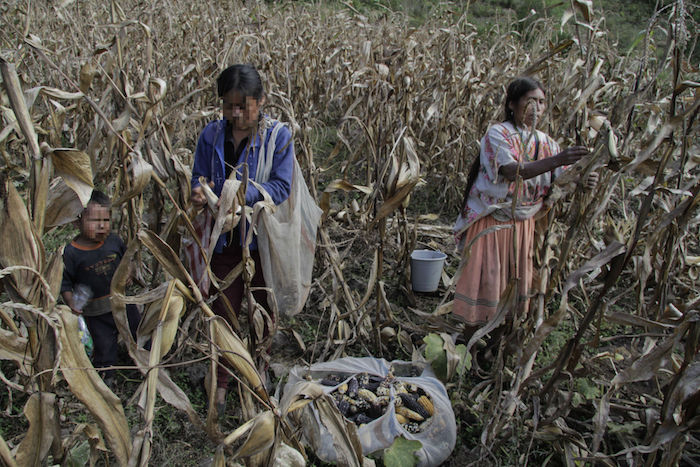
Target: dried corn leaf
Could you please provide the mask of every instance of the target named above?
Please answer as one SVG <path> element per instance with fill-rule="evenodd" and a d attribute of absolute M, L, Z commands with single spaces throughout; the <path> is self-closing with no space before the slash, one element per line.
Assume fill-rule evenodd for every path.
<path fill-rule="evenodd" d="M 105 384 L 90 363 L 78 334 L 78 319 L 67 306 L 59 305 L 56 309 L 56 313 L 62 324 L 60 335 L 62 350 L 60 358 L 60 367 L 65 379 L 74 395 L 90 410 L 104 434 L 119 464 L 126 465 L 131 449 L 131 438 L 128 424 L 119 398 L 114 395 Z"/>
<path fill-rule="evenodd" d="M 31 395 L 24 406 L 24 414 L 29 422 L 29 429 L 19 445 L 15 457 L 16 463 L 21 466 L 41 465 L 53 443 L 60 439 L 60 428 L 56 408 L 56 395 L 48 392 L 40 392 Z"/>
<path fill-rule="evenodd" d="M 40 86 L 29 91 L 36 91 L 48 97 L 56 99 L 69 100 L 78 100 L 83 98 L 86 96 L 81 92 L 72 92 L 61 90 L 61 89 L 43 86 Z"/>
<path fill-rule="evenodd" d="M 338 410 L 331 396 L 323 394 L 315 402 L 319 417 L 321 422 L 331 435 L 337 456 L 339 465 L 357 466 L 361 466 L 363 457 L 361 444 L 358 437 L 356 425 L 352 422 L 345 419 Z"/>
<path fill-rule="evenodd" d="M 299 381 L 290 388 L 285 390 L 284 394 L 279 406 L 282 416 L 285 417 L 296 410 L 300 409 L 317 399 L 323 395 L 323 389 L 319 384 L 306 381 Z"/>
<path fill-rule="evenodd" d="M 674 131 L 680 126 L 684 124 L 686 115 L 690 115 L 700 107 L 700 97 L 696 97 L 696 98 L 692 105 L 688 106 L 685 110 L 683 114 L 673 117 L 657 131 L 652 142 L 642 151 L 627 165 L 623 169 L 623 171 L 628 173 L 636 168 L 652 156 L 669 135 L 670 133 Z"/>
<path fill-rule="evenodd" d="M 25 101 L 17 74 L 15 66 L 0 56 L 0 70 L 2 74 L 4 86 L 16 117 L 16 120 L 24 135 L 29 148 L 29 155 L 32 160 L 36 160 L 41 159 L 41 153 L 35 129 Z"/>
<path fill-rule="evenodd" d="M 0 360 L 12 360 L 20 367 L 22 372 L 26 375 L 31 374 L 31 368 L 33 361 L 32 355 L 28 352 L 29 346 L 28 339 L 10 331 L 0 328 Z"/>
<path fill-rule="evenodd" d="M 75 191 L 68 186 L 63 178 L 57 177 L 50 183 L 45 220 L 45 231 L 55 227 L 67 224 L 76 220 L 84 208 L 81 200 Z"/>
<path fill-rule="evenodd" d="M 343 179 L 336 179 L 330 183 L 325 189 L 322 195 L 320 205 L 324 213 L 327 214 L 330 209 L 330 193 L 337 191 L 344 191 L 348 192 L 353 191 L 358 191 L 367 195 L 371 195 L 373 191 L 371 187 L 353 184 Z"/>
<path fill-rule="evenodd" d="M 246 436 L 245 440 L 234 454 L 233 459 L 252 456 L 265 450 L 271 447 L 275 440 L 275 436 L 276 426 L 275 417 L 272 411 L 267 410 L 247 422 L 226 437 L 223 444 L 229 446 L 236 442 L 240 437 Z"/>
<path fill-rule="evenodd" d="M 35 232 L 34 226 L 30 219 L 26 208 L 12 182 L 6 179 L 0 182 L 0 230 L 3 234 L 0 240 L 0 265 L 4 267 L 13 266 L 24 266 L 40 272 L 43 268 L 43 247 Z M 29 271 L 17 270 L 12 273 L 13 287 L 27 302 L 32 303 L 33 294 L 36 284 L 37 275 Z"/>
<path fill-rule="evenodd" d="M 168 351 L 174 339 L 174 334 L 164 338 L 164 321 L 170 312 L 172 316 L 170 320 L 175 322 L 175 330 L 177 330 L 177 325 L 184 302 L 181 296 L 172 296 L 175 289 L 175 281 L 170 281 L 163 300 L 159 303 L 158 323 L 153 333 L 151 350 L 149 355 L 147 377 L 144 383 L 146 389 L 141 392 L 142 397 L 140 403 L 141 407 L 145 406 L 144 415 L 144 426 L 134 437 L 131 456 L 129 461 L 130 465 L 147 465 L 151 454 L 151 435 L 154 418 L 155 406 L 158 383 L 158 377 L 160 370 L 158 366 L 164 353 Z M 177 310 L 171 310 L 171 306 L 177 308 Z"/>
<path fill-rule="evenodd" d="M 13 456 L 7 444 L 2 436 L 0 436 L 0 459 L 5 466 L 10 467 L 16 467 L 17 465 Z"/>
<path fill-rule="evenodd" d="M 129 353 L 143 373 L 148 373 L 149 366 L 150 352 L 139 348 L 131 334 L 126 314 L 126 301 L 125 290 L 127 281 L 129 277 L 130 264 L 138 250 L 139 242 L 133 241 L 129 245 L 113 277 L 111 292 L 113 316 L 121 337 L 126 342 Z M 203 425 L 192 405 L 186 393 L 174 383 L 166 371 L 158 371 L 158 391 L 165 401 L 180 410 L 185 412 L 193 425 L 203 429 Z M 163 297 L 163 290 L 156 292 L 144 294 L 145 298 L 153 296 L 157 300 L 159 296 Z M 179 292 L 187 296 L 186 289 L 176 280 L 175 282 Z M 139 333 L 139 340 L 144 342 L 151 336 Z"/>
<path fill-rule="evenodd" d="M 171 247 L 152 231 L 142 229 L 137 233 L 138 238 L 150 251 L 167 272 L 173 277 L 185 284 L 190 284 L 192 281 L 187 271 L 182 264 L 177 254 L 173 251 Z"/>
<path fill-rule="evenodd" d="M 60 148 L 56 148 L 48 151 L 51 156 L 55 169 L 57 175 L 63 178 L 65 182 L 78 196 L 83 206 L 87 206 L 89 200 L 93 189 L 93 177 L 90 156 L 84 152 L 74 149 Z"/>
<path fill-rule="evenodd" d="M 131 186 L 129 191 L 121 195 L 118 200 L 114 201 L 114 205 L 118 206 L 132 198 L 140 195 L 143 193 L 150 182 L 153 171 L 152 166 L 144 160 L 140 153 L 136 152 L 133 152 L 129 154 L 130 160 L 130 174 Z"/>
<path fill-rule="evenodd" d="M 617 374 L 612 382 L 613 386 L 619 387 L 620 385 L 632 382 L 648 380 L 658 374 L 660 368 L 668 368 L 670 364 L 670 353 L 673 347 L 674 339 L 666 339 L 653 347 L 651 351 L 637 360 L 628 368 Z"/>
<path fill-rule="evenodd" d="M 210 326 L 212 342 L 217 346 L 223 356 L 240 374 L 252 390 L 262 398 L 262 400 L 267 402 L 269 398 L 256 367 L 245 345 L 234 332 L 230 328 L 224 320 L 218 317 L 213 317 L 210 321 Z"/>
<path fill-rule="evenodd" d="M 592 0 L 573 0 L 574 6 L 580 11 L 584 18 L 586 22 L 590 23 L 593 18 L 593 4 Z"/>

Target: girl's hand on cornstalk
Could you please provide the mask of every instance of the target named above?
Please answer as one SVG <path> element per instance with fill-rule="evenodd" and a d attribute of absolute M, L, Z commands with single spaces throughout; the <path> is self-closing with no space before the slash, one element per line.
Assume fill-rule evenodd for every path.
<path fill-rule="evenodd" d="M 596 172 L 591 172 L 587 177 L 585 181 L 585 188 L 588 190 L 592 190 L 596 188 L 599 181 L 599 174 Z"/>
<path fill-rule="evenodd" d="M 590 151 L 584 146 L 573 146 L 565 149 L 555 156 L 560 163 L 560 165 L 571 165 L 577 162 L 582 158 L 586 156 L 590 155 Z"/>

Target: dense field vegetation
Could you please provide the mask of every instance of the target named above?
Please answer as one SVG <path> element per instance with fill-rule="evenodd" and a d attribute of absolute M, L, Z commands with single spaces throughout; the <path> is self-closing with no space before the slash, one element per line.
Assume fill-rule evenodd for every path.
<path fill-rule="evenodd" d="M 446 386 L 457 421 L 457 445 L 446 464 L 548 464 L 699 464 L 698 410 L 700 246 L 698 240 L 700 176 L 696 5 L 688 1 L 636 2 L 637 27 L 616 19 L 631 2 L 564 1 L 378 2 L 365 1 L 326 3 L 229 2 L 215 7 L 193 2 L 6 2 L 1 4 L 2 86 L 0 261 L 3 290 L 0 303 L 1 459 L 9 465 L 67 463 L 194 464 L 212 460 L 219 465 L 242 458 L 252 465 L 271 463 L 284 443 L 304 453 L 310 465 L 321 463 L 300 437 L 299 414 L 313 404 L 322 410 L 348 465 L 360 462 L 351 427 L 342 424 L 314 383 L 279 394 L 291 366 L 332 360 L 345 355 L 420 361 L 430 356 Z M 192 230 L 188 214 L 190 168 L 198 131 L 219 113 L 213 82 L 222 68 L 237 61 L 256 64 L 268 84 L 266 112 L 291 124 L 298 158 L 312 193 L 324 210 L 310 298 L 301 314 L 281 317 L 272 343 L 259 334 L 259 314 L 232 331 L 216 319 L 180 260 L 180 243 Z M 487 126 L 500 119 L 505 84 L 520 74 L 534 74 L 547 85 L 548 112 L 542 128 L 565 145 L 583 143 L 595 154 L 571 173 L 598 171 L 602 181 L 592 194 L 563 178 L 551 198 L 552 208 L 540 222 L 537 249 L 538 278 L 531 311 L 509 330 L 492 361 L 471 360 L 483 335 L 464 343 L 460 323 L 448 313 L 460 257 L 450 235 L 469 167 Z M 92 369 L 77 338 L 76 319 L 56 300 L 61 274 L 61 246 L 76 232 L 70 225 L 94 185 L 115 199 L 115 227 L 130 247 L 113 284 L 115 314 L 129 354 L 119 372 L 119 386 L 113 393 Z M 426 246 L 449 254 L 438 294 L 414 294 L 410 289 L 409 252 Z M 230 412 L 219 424 L 205 377 L 216 359 L 229 359 L 241 384 L 229 397 Z M 127 302 L 142 304 L 146 316 L 135 341 L 126 330 L 124 307 Z M 263 387 L 257 370 L 270 344 L 272 388 Z"/>

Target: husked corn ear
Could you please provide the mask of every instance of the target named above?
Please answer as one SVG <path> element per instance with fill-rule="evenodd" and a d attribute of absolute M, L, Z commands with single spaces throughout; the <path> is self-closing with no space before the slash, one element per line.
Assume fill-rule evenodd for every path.
<path fill-rule="evenodd" d="M 372 403 L 376 402 L 377 398 L 377 396 L 372 392 L 367 389 L 362 388 L 358 390 L 358 396 L 368 402 Z"/>
<path fill-rule="evenodd" d="M 416 412 L 411 410 L 404 406 L 400 406 L 395 408 L 396 413 L 402 415 L 407 418 L 411 420 L 419 421 L 423 421 L 424 417 L 418 413 Z"/>
<path fill-rule="evenodd" d="M 400 399 L 402 401 L 402 405 L 424 418 L 428 418 L 430 415 L 418 401 L 417 398 L 417 394 L 415 394 L 415 399 L 413 394 L 407 393 L 400 393 L 398 400 Z"/>
<path fill-rule="evenodd" d="M 374 403 L 375 405 L 382 406 L 388 406 L 388 405 L 390 402 L 390 397 L 388 396 L 378 396 L 376 401 Z"/>
<path fill-rule="evenodd" d="M 398 413 L 396 413 L 396 417 L 397 421 L 401 424 L 405 424 L 408 423 L 409 420 L 404 416 Z"/>
<path fill-rule="evenodd" d="M 427 396 L 424 395 L 418 398 L 418 403 L 424 408 L 427 413 L 431 416 L 434 414 L 434 407 L 431 401 Z"/>

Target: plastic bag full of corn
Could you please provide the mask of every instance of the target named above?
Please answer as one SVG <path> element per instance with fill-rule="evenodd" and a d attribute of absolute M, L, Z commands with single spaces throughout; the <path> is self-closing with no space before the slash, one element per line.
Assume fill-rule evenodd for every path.
<path fill-rule="evenodd" d="M 407 439 L 421 441 L 422 447 L 416 453 L 419 466 L 435 466 L 447 459 L 455 446 L 456 438 L 456 424 L 453 410 L 445 387 L 435 376 L 429 364 L 400 361 L 391 361 L 370 357 L 357 358 L 347 357 L 328 362 L 317 363 L 308 367 L 295 367 L 291 370 L 285 390 L 300 381 L 312 381 L 320 384 L 324 392 L 332 397 L 339 412 L 348 420 L 354 423 L 363 451 L 363 455 L 378 453 L 391 446 L 396 437 L 402 436 Z M 311 403 L 302 416 L 305 439 L 320 459 L 326 462 L 334 462 L 338 460 L 331 434 L 320 421 L 318 411 Z"/>

